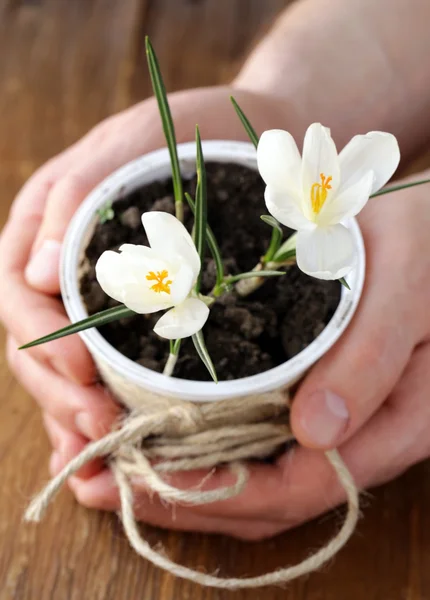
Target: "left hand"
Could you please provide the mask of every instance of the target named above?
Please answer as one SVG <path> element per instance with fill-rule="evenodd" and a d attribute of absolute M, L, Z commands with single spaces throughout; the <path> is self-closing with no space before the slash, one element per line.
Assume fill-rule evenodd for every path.
<path fill-rule="evenodd" d="M 51 460 L 52 470 L 75 454 L 92 438 L 104 436 L 121 410 L 105 389 L 97 383 L 95 367 L 90 354 L 79 336 L 70 336 L 20 352 L 18 346 L 70 324 L 60 299 L 59 263 L 62 240 L 71 218 L 87 194 L 109 174 L 132 159 L 165 145 L 156 99 L 150 98 L 103 121 L 78 142 L 42 166 L 24 186 L 13 203 L 8 220 L 0 235 L 0 279 L 8 294 L 3 294 L 0 303 L 0 318 L 8 333 L 8 363 L 17 379 L 39 404 L 54 451 Z M 278 121 L 283 121 L 284 101 L 265 94 L 255 94 L 229 86 L 214 86 L 173 93 L 169 99 L 179 142 L 194 139 L 195 123 L 200 122 L 202 134 L 208 139 L 247 139 L 246 134 L 228 99 L 233 93 L 260 131 L 272 127 Z M 81 477 L 94 475 L 101 469 L 99 461 L 86 466 L 79 473 Z"/>
<path fill-rule="evenodd" d="M 430 367 L 430 314 L 427 307 L 430 294 L 430 254 L 429 250 L 430 206 L 427 187 L 423 186 L 371 199 L 360 219 L 367 250 L 367 280 L 362 300 L 350 327 L 341 339 L 309 373 L 294 399 L 291 416 L 292 428 L 301 446 L 280 457 L 274 465 L 250 464 L 251 476 L 246 492 L 230 500 L 194 507 L 169 507 L 156 498 L 150 497 L 137 481 L 135 487 L 137 517 L 146 522 L 167 528 L 222 533 L 245 539 L 260 539 L 274 535 L 328 510 L 344 500 L 344 495 L 329 464 L 321 450 L 337 447 L 360 488 L 375 486 L 397 476 L 410 466 L 430 455 L 430 381 L 428 374 Z M 80 503 L 91 508 L 116 511 L 119 507 L 118 493 L 109 469 L 104 470 L 87 479 L 72 477 L 69 484 Z M 168 476 L 169 483 L 180 488 L 188 488 L 201 482 L 206 472 L 190 472 Z M 204 484 L 206 489 L 232 484 L 232 476 L 226 468 L 221 468 Z M 72 432 L 67 432 L 70 447 L 82 448 Z M 65 465 L 70 455 L 55 470 Z"/>

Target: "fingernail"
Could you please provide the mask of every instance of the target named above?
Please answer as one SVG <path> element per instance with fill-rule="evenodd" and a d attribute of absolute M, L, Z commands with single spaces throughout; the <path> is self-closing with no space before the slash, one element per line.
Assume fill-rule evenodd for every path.
<path fill-rule="evenodd" d="M 56 451 L 52 453 L 49 464 L 49 470 L 51 474 L 51 476 L 55 476 L 61 471 L 62 467 L 63 460 L 60 452 Z"/>
<path fill-rule="evenodd" d="M 31 258 L 25 270 L 25 276 L 28 283 L 37 288 L 51 288 L 58 284 L 58 273 L 61 248 L 60 242 L 53 240 L 45 240 L 39 249 Z"/>
<path fill-rule="evenodd" d="M 349 422 L 350 416 L 346 403 L 339 395 L 327 390 L 321 390 L 313 393 L 307 398 L 306 409 L 303 413 L 300 419 L 301 425 L 308 437 L 310 442 L 318 446 L 329 448 L 334 447 L 339 442 L 347 427 Z"/>
<path fill-rule="evenodd" d="M 76 415 L 75 419 L 75 423 L 77 428 L 82 435 L 89 439 L 93 439 L 93 423 L 88 413 L 81 412 Z"/>

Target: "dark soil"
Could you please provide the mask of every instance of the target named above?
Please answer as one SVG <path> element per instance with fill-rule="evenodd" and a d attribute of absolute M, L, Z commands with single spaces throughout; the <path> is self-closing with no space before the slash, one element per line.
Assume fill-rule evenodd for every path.
<path fill-rule="evenodd" d="M 340 299 L 340 283 L 309 278 L 296 267 L 290 267 L 284 277 L 269 278 L 261 288 L 246 298 L 239 298 L 233 292 L 222 296 L 212 307 L 209 319 L 204 329 L 206 344 L 220 380 L 230 380 L 259 373 L 281 364 L 308 346 L 331 319 Z M 258 173 L 247 168 L 231 164 L 207 163 L 209 221 L 221 248 L 226 268 L 231 275 L 251 270 L 267 248 L 272 229 L 259 218 L 266 212 L 263 199 L 264 185 Z M 115 216 L 111 221 L 98 225 L 86 252 L 91 268 L 81 281 L 81 292 L 90 315 L 117 304 L 101 290 L 96 279 L 94 266 L 102 252 L 108 249 L 117 250 L 123 243 L 148 244 L 140 218 L 142 213 L 151 209 L 174 213 L 172 182 L 168 180 L 146 186 L 120 199 L 114 204 Z M 162 372 L 169 352 L 169 342 L 159 337 L 151 330 L 161 314 L 139 315 L 106 325 L 99 330 L 111 345 L 131 359 L 155 371 Z M 211 378 L 197 355 L 191 340 L 185 340 L 182 345 L 174 376 L 195 380 L 207 380 Z M 208 292 L 213 288 L 215 269 L 209 254 L 205 261 L 202 293 Z M 193 217 L 185 206 L 185 224 L 190 231 Z M 195 179 L 183 183 L 194 198 Z"/>

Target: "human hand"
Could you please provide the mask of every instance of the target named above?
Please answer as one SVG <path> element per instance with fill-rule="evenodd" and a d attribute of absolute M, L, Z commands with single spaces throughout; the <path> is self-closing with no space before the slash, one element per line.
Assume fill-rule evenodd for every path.
<path fill-rule="evenodd" d="M 67 325 L 68 321 L 61 303 L 56 297 L 59 293 L 59 262 L 61 243 L 69 221 L 86 195 L 113 170 L 140 155 L 165 145 L 158 109 L 154 99 L 149 99 L 101 123 L 79 142 L 39 169 L 22 189 L 15 201 L 0 239 L 1 264 L 0 271 L 3 286 L 7 291 L 0 304 L 0 317 L 9 333 L 8 348 L 9 364 L 15 375 L 41 406 L 46 427 L 55 451 L 51 460 L 51 468 L 56 471 L 59 464 L 72 458 L 91 439 L 96 439 L 108 431 L 120 410 L 104 388 L 95 382 L 95 368 L 86 347 L 78 336 L 65 338 L 22 352 L 17 351 L 18 346 Z M 246 139 L 246 134 L 229 102 L 229 95 L 233 92 L 258 129 L 270 128 L 279 120 L 282 103 L 260 94 L 252 94 L 229 87 L 213 87 L 171 94 L 170 102 L 179 142 L 194 139 L 195 124 L 199 123 L 203 138 Z M 93 475 L 100 470 L 100 461 L 80 471 L 81 478 Z"/>
<path fill-rule="evenodd" d="M 146 522 L 168 528 L 223 533 L 246 539 L 258 539 L 271 536 L 311 518 L 343 501 L 344 495 L 335 475 L 321 450 L 337 447 L 360 488 L 367 488 L 387 481 L 430 454 L 430 415 L 428 371 L 430 367 L 430 318 L 427 308 L 427 299 L 430 292 L 430 264 L 428 234 L 430 223 L 430 206 L 428 202 L 428 188 L 424 186 L 391 194 L 370 200 L 360 219 L 366 245 L 368 262 L 366 284 L 361 304 L 347 332 L 307 376 L 294 399 L 291 416 L 292 428 L 301 445 L 283 455 L 272 465 L 250 464 L 251 476 L 245 492 L 229 500 L 190 508 L 182 506 L 168 507 L 156 497 L 149 496 L 140 481 L 134 482 L 136 516 Z M 89 507 L 115 511 L 119 509 L 119 498 L 111 472 L 106 469 L 86 480 L 74 476 L 69 483 L 79 502 Z M 183 489 L 199 485 L 207 473 L 201 471 L 168 475 L 169 483 Z M 227 469 L 222 468 L 204 483 L 203 490 L 232 484 L 232 476 Z"/>

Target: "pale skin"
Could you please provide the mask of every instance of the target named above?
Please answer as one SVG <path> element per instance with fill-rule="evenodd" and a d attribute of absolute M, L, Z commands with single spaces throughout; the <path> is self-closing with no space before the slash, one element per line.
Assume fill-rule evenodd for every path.
<path fill-rule="evenodd" d="M 429 243 L 430 215 L 429 188 L 424 186 L 372 199 L 360 216 L 368 256 L 367 277 L 363 300 L 346 334 L 308 375 L 292 402 L 292 428 L 301 446 L 283 456 L 273 465 L 254 465 L 246 493 L 228 501 L 196 507 L 167 507 L 156 497 L 150 498 L 139 481 L 135 486 L 137 516 L 143 521 L 174 529 L 219 532 L 245 539 L 261 539 L 290 528 L 340 503 L 344 497 L 321 450 L 337 447 L 361 489 L 387 481 L 430 454 L 430 378 L 430 318 L 427 304 L 430 293 L 430 260 Z M 315 120 L 329 126 L 340 149 L 351 136 L 371 130 L 387 130 L 398 137 L 403 157 L 409 159 L 430 138 L 430 119 L 426 119 L 430 102 L 430 75 L 420 67 L 420 58 L 429 54 L 430 42 L 425 30 L 430 17 L 430 5 L 420 0 L 304 0 L 285 13 L 230 86 L 186 91 L 170 96 L 179 142 L 192 139 L 195 122 L 200 124 L 203 138 L 246 138 L 227 99 L 233 93 L 258 131 L 276 127 L 290 130 L 300 143 L 306 127 Z M 64 326 L 68 321 L 55 295 L 59 292 L 58 271 L 59 248 L 69 219 L 86 194 L 112 170 L 141 154 L 164 145 L 154 101 L 150 99 L 100 124 L 82 140 L 40 169 L 17 196 L 0 241 L 0 276 L 7 293 L 1 300 L 0 315 L 8 331 L 8 358 L 12 371 L 39 403 L 53 448 L 51 472 L 56 473 L 91 440 L 106 434 L 121 410 L 95 379 L 95 368 L 81 340 L 76 335 L 26 352 L 17 352 L 17 346 Z M 120 504 L 111 474 L 100 461 L 83 468 L 68 484 L 81 504 L 94 508 L 116 511 Z M 194 472 L 168 477 L 173 484 L 184 488 L 200 483 L 204 472 Z M 205 485 L 212 488 L 232 481 L 229 471 L 221 468 Z M 44 254 L 37 270 L 37 252 L 43 248 Z"/>

